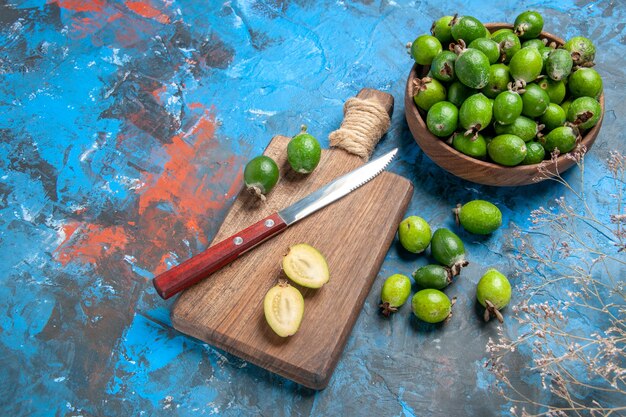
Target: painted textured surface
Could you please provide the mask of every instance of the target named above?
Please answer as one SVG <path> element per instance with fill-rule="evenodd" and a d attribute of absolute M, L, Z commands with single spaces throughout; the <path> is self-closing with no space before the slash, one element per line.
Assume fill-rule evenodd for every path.
<path fill-rule="evenodd" d="M 443 329 L 418 323 L 406 307 L 391 321 L 377 314 L 378 291 L 384 278 L 394 272 L 409 273 L 427 260 L 408 256 L 395 245 L 390 250 L 327 389 L 317 394 L 172 330 L 169 319 L 170 302 L 159 300 L 148 280 L 157 273 L 205 248 L 241 185 L 241 169 L 246 160 L 261 152 L 274 134 L 295 134 L 303 122 L 327 145 L 327 135 L 340 124 L 342 103 L 365 85 L 393 93 L 397 104 L 390 132 L 376 150 L 379 154 L 399 145 L 402 154 L 390 169 L 413 180 L 416 187 L 409 212 L 424 217 L 435 227 L 454 225 L 448 209 L 458 202 L 481 196 L 499 204 L 506 223 L 529 227 L 528 212 L 566 192 L 553 183 L 518 189 L 487 188 L 459 180 L 441 171 L 419 151 L 403 119 L 402 94 L 411 63 L 402 45 L 428 29 L 433 19 L 453 12 L 472 14 L 484 21 L 511 21 L 518 12 L 530 7 L 543 10 L 547 29 L 566 38 L 579 34 L 592 38 L 598 46 L 597 65 L 605 80 L 606 112 L 603 129 L 587 161 L 586 186 L 599 212 L 610 185 L 602 163 L 611 148 L 624 151 L 624 73 L 626 7 L 620 2 L 520 2 L 505 0 L 489 7 L 478 1 L 428 2 L 197 1 L 185 0 L 113 1 L 109 0 L 0 0 L 0 257 L 4 266 L 0 275 L 0 401 L 7 415 L 363 415 L 503 415 L 509 407 L 489 389 L 490 377 L 483 369 L 486 341 L 496 333 L 494 325 L 484 325 L 474 311 L 473 288 L 482 270 L 493 265 L 511 273 L 505 246 L 506 226 L 485 240 L 461 233 L 473 261 L 465 276 L 447 292 L 459 296 L 454 320 Z M 529 378 L 528 393 L 540 396 L 536 382 Z M 513 367 L 529 366 L 523 353 Z M 575 169 L 565 177 L 576 179 Z"/>

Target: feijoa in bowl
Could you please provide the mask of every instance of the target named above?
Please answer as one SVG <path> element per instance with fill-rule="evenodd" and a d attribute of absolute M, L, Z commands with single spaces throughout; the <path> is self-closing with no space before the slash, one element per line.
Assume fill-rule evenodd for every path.
<path fill-rule="evenodd" d="M 531 184 L 546 179 L 538 172 L 538 164 L 526 165 L 506 166 L 487 160 L 480 160 L 460 152 L 447 143 L 445 139 L 436 136 L 429 131 L 426 121 L 427 113 L 416 105 L 413 98 L 413 88 L 414 80 L 426 77 L 430 69 L 429 66 L 414 64 L 408 77 L 405 92 L 405 114 L 407 122 L 414 139 L 427 156 L 443 169 L 458 177 L 477 183 L 495 186 L 515 186 Z M 547 159 L 543 161 L 544 167 L 543 172 L 563 172 L 575 164 L 575 160 L 565 154 L 560 154 L 555 160 Z M 588 151 L 595 141 L 602 123 L 604 112 L 604 92 L 598 100 L 602 109 L 602 114 L 595 126 L 585 132 L 581 142 Z M 559 46 L 565 44 L 564 40 L 548 32 L 541 32 L 538 39 L 547 39 L 548 44 L 552 42 Z M 513 25 L 502 23 L 487 23 L 483 25 L 492 33 L 500 29 L 513 29 Z M 443 50 L 447 49 L 449 45 L 443 45 Z"/>

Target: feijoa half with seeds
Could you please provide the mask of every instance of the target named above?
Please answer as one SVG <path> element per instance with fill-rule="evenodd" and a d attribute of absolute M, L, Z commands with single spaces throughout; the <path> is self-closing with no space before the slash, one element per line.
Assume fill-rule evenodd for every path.
<path fill-rule="evenodd" d="M 281 280 L 278 285 L 271 288 L 266 294 L 264 300 L 264 312 L 266 320 L 269 325 L 276 334 L 281 337 L 287 337 L 296 333 L 300 326 L 304 313 L 304 298 L 298 289 L 288 284 L 286 280 Z"/>
<path fill-rule="evenodd" d="M 400 306 L 404 304 L 410 295 L 411 287 L 410 279 L 406 276 L 401 274 L 394 274 L 386 279 L 383 285 L 381 293 L 381 299 L 382 303 L 378 306 L 382 308 L 382 314 L 388 317 L 391 314 L 396 312 Z"/>
<path fill-rule="evenodd" d="M 324 256 L 318 250 L 311 246 L 303 243 L 294 245 L 290 247 L 288 253 L 283 257 L 282 264 L 283 270 L 289 279 L 304 287 L 317 289 L 321 287 L 328 282 L 330 277 L 328 265 Z"/>

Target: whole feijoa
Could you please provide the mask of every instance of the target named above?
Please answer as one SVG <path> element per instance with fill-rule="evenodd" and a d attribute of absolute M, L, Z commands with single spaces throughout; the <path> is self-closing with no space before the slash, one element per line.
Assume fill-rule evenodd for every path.
<path fill-rule="evenodd" d="M 491 39 L 499 43 L 502 57 L 503 57 L 503 62 L 506 63 L 510 62 L 511 58 L 521 49 L 521 44 L 519 39 L 517 35 L 510 29 L 502 29 L 493 33 Z"/>
<path fill-rule="evenodd" d="M 466 230 L 471 233 L 485 235 L 492 233 L 502 225 L 502 214 L 498 207 L 488 201 L 482 200 L 473 200 L 463 205 L 459 204 L 453 209 L 457 222 Z"/>
<path fill-rule="evenodd" d="M 273 159 L 265 155 L 261 155 L 250 160 L 245 167 L 244 172 L 244 182 L 247 190 L 264 200 L 264 196 L 272 190 L 278 181 L 279 177 L 279 170 L 277 165 Z"/>
<path fill-rule="evenodd" d="M 549 55 L 546 61 L 546 73 L 552 80 L 559 81 L 568 77 L 572 70 L 573 62 L 570 53 L 564 49 L 554 49 Z"/>
<path fill-rule="evenodd" d="M 534 38 L 536 39 L 529 39 L 522 42 L 521 47 L 523 48 L 528 47 L 532 47 L 537 49 L 538 50 L 546 45 L 544 41 L 545 40 Z"/>
<path fill-rule="evenodd" d="M 545 113 L 539 119 L 540 123 L 544 125 L 543 133 L 549 132 L 558 127 L 563 126 L 566 121 L 566 113 L 559 105 L 554 103 L 550 103 L 547 108 Z"/>
<path fill-rule="evenodd" d="M 511 124 L 521 115 L 523 104 L 521 97 L 517 92 L 511 91 L 504 91 L 495 98 L 493 108 L 493 116 L 496 122 L 502 124 Z"/>
<path fill-rule="evenodd" d="M 490 65 L 489 60 L 484 53 L 476 49 L 469 48 L 461 51 L 455 62 L 455 72 L 457 77 L 462 83 L 471 88 L 480 89 L 487 85 L 489 81 L 489 75 Z"/>
<path fill-rule="evenodd" d="M 597 99 L 601 94 L 603 86 L 602 78 L 594 68 L 579 68 L 570 75 L 569 77 L 567 86 L 570 92 L 572 97 L 576 98 L 585 96 Z"/>
<path fill-rule="evenodd" d="M 454 52 L 448 51 L 442 51 L 432 60 L 430 71 L 433 77 L 443 82 L 449 82 L 455 79 L 455 63 L 457 56 Z"/>
<path fill-rule="evenodd" d="M 500 310 L 505 307 L 510 301 L 512 292 L 510 283 L 505 275 L 494 269 L 489 269 L 483 276 L 477 284 L 476 295 L 478 302 L 486 309 L 484 317 L 485 321 L 488 321 L 492 315 L 496 316 L 499 321 L 504 322 Z"/>
<path fill-rule="evenodd" d="M 486 29 L 480 21 L 474 17 L 470 16 L 462 16 L 456 18 L 451 21 L 451 34 L 456 41 L 463 40 L 467 46 L 474 40 L 485 36 Z"/>
<path fill-rule="evenodd" d="M 468 48 L 477 49 L 484 53 L 487 57 L 490 63 L 491 64 L 495 64 L 500 57 L 500 51 L 499 44 L 493 40 L 486 38 L 482 37 L 474 40 L 468 45 Z"/>
<path fill-rule="evenodd" d="M 477 134 L 471 137 L 458 132 L 453 135 L 452 142 L 453 148 L 462 153 L 480 160 L 485 160 L 487 155 L 487 143 L 485 138 L 481 134 Z"/>
<path fill-rule="evenodd" d="M 442 46 L 440 42 L 436 37 L 429 35 L 421 35 L 412 42 L 411 47 L 411 54 L 415 61 L 417 63 L 421 65 L 430 65 L 432 61 L 442 50 Z"/>
<path fill-rule="evenodd" d="M 442 45 L 446 45 L 450 43 L 453 39 L 451 31 L 451 23 L 454 17 L 455 16 L 444 16 L 433 22 L 431 29 L 431 34 L 439 40 Z"/>
<path fill-rule="evenodd" d="M 504 134 L 494 137 L 487 147 L 488 153 L 491 159 L 497 163 L 506 166 L 514 166 L 520 164 L 526 156 L 527 151 L 525 143 L 520 137 L 509 134 Z"/>
<path fill-rule="evenodd" d="M 563 48 L 570 52 L 572 58 L 575 65 L 582 66 L 592 64 L 595 58 L 596 48 L 590 39 L 580 36 L 576 36 L 567 41 L 563 46 Z"/>
<path fill-rule="evenodd" d="M 550 99 L 550 102 L 557 104 L 561 104 L 564 99 L 566 95 L 566 88 L 564 80 L 556 81 L 549 78 L 543 78 L 537 82 L 537 85 L 545 91 L 548 95 Z"/>
<path fill-rule="evenodd" d="M 592 97 L 579 97 L 574 100 L 569 107 L 567 113 L 567 120 L 572 123 L 578 126 L 579 129 L 588 129 L 596 125 L 602 114 L 602 109 L 600 103 Z"/>
<path fill-rule="evenodd" d="M 428 247 L 431 241 L 431 230 L 429 224 L 422 218 L 418 216 L 409 216 L 400 223 L 398 230 L 398 234 L 401 245 L 408 251 L 414 253 L 421 253 Z"/>
<path fill-rule="evenodd" d="M 522 95 L 523 107 L 522 114 L 528 117 L 532 117 L 533 118 L 541 116 L 546 110 L 550 101 L 548 94 L 540 87 L 536 84 L 532 83 L 525 86 L 525 91 Z"/>
<path fill-rule="evenodd" d="M 481 93 L 478 93 L 471 96 L 464 101 L 459 111 L 459 122 L 462 127 L 467 130 L 466 134 L 474 134 L 488 127 L 492 120 L 493 110 L 491 102 L 486 96 Z"/>
<path fill-rule="evenodd" d="M 458 125 L 458 114 L 459 112 L 456 106 L 449 102 L 445 101 L 441 101 L 433 105 L 429 110 L 427 114 L 427 126 L 430 132 L 439 137 L 448 137 L 454 133 Z"/>
<path fill-rule="evenodd" d="M 503 91 L 507 91 L 507 87 L 510 81 L 510 72 L 508 66 L 500 63 L 491 65 L 489 71 L 489 80 L 487 84 L 480 91 L 489 98 L 494 98 Z"/>
<path fill-rule="evenodd" d="M 542 144 L 534 141 L 531 141 L 526 143 L 527 150 L 527 154 L 525 158 L 521 164 L 524 165 L 528 165 L 537 164 L 541 162 L 545 157 L 545 150 Z"/>
<path fill-rule="evenodd" d="M 539 131 L 537 123 L 533 120 L 524 116 L 520 116 L 512 123 L 507 125 L 495 124 L 494 127 L 495 132 L 499 135 L 506 134 L 511 134 L 515 135 L 519 137 L 526 142 L 531 140 L 536 137 Z"/>
<path fill-rule="evenodd" d="M 426 111 L 428 111 L 435 103 L 446 100 L 446 89 L 437 79 L 426 77 L 415 81 L 414 100 L 417 106 Z"/>
<path fill-rule="evenodd" d="M 448 286 L 452 281 L 453 276 L 451 270 L 445 266 L 431 264 L 422 267 L 413 272 L 413 277 L 417 285 L 420 287 L 425 288 L 442 289 Z"/>
<path fill-rule="evenodd" d="M 567 153 L 575 148 L 579 134 L 578 130 L 574 127 L 570 126 L 562 126 L 556 128 L 540 139 L 541 142 L 546 152 L 550 154 L 556 149 L 558 149 L 560 154 Z"/>
<path fill-rule="evenodd" d="M 438 323 L 447 319 L 451 315 L 452 304 L 449 298 L 442 292 L 436 289 L 424 289 L 417 292 L 412 299 L 412 308 L 415 315 L 419 319 L 429 323 Z"/>
<path fill-rule="evenodd" d="M 404 304 L 410 295 L 411 287 L 410 279 L 406 276 L 401 274 L 395 274 L 388 277 L 384 283 L 381 292 L 381 299 L 382 303 L 378 306 L 382 308 L 382 314 L 388 317 L 391 314 L 396 312 L 400 306 Z"/>
<path fill-rule="evenodd" d="M 515 20 L 514 25 L 514 32 L 522 39 L 529 39 L 536 38 L 542 31 L 544 23 L 542 15 L 535 11 L 528 10 L 518 15 Z"/>
<path fill-rule="evenodd" d="M 461 268 L 468 265 L 468 261 L 466 260 L 464 244 L 458 236 L 447 228 L 441 228 L 436 230 L 431 239 L 431 254 L 434 259 L 441 264 L 448 267 L 453 271 L 453 275 L 457 275 Z"/>
<path fill-rule="evenodd" d="M 468 87 L 459 81 L 458 80 L 453 82 L 448 86 L 447 93 L 447 100 L 456 106 L 457 108 L 461 106 L 464 101 L 473 94 L 474 94 L 474 90 Z"/>
<path fill-rule="evenodd" d="M 543 66 L 543 60 L 537 48 L 527 47 L 525 48 L 521 48 L 511 59 L 509 65 L 510 75 L 516 80 L 523 81 L 527 83 L 535 80 L 541 73 Z"/>
<path fill-rule="evenodd" d="M 303 125 L 300 133 L 292 138 L 288 144 L 287 149 L 287 155 L 288 161 L 293 170 L 299 173 L 306 174 L 310 173 L 316 168 L 320 161 L 321 155 L 321 148 L 319 143 L 315 137 L 307 133 L 307 127 Z"/>

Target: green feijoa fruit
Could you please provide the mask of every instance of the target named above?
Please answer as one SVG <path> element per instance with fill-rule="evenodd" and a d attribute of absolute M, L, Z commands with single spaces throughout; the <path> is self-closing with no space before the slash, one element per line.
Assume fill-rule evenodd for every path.
<path fill-rule="evenodd" d="M 515 54 L 521 49 L 521 45 L 520 41 L 518 37 L 512 30 L 508 29 L 505 29 L 494 32 L 492 35 L 491 39 L 499 43 L 502 57 L 504 63 L 508 63 Z"/>
<path fill-rule="evenodd" d="M 522 39 L 529 39 L 536 38 L 541 32 L 543 28 L 544 23 L 543 18 L 538 12 L 529 10 L 522 13 L 517 16 L 514 23 L 514 32 Z"/>
<path fill-rule="evenodd" d="M 539 120 L 541 124 L 545 125 L 543 132 L 549 132 L 554 129 L 558 127 L 563 126 L 566 120 L 566 113 L 559 105 L 554 103 L 550 103 L 547 108 L 545 113 L 541 116 Z"/>
<path fill-rule="evenodd" d="M 480 160 L 485 160 L 487 155 L 487 142 L 483 135 L 478 134 L 473 137 L 463 135 L 462 133 L 455 133 L 453 137 L 452 144 L 453 148 L 462 153 Z"/>
<path fill-rule="evenodd" d="M 496 122 L 503 124 L 511 124 L 521 115 L 523 104 L 521 97 L 517 92 L 511 91 L 504 91 L 495 98 L 493 109 L 493 116 Z"/>
<path fill-rule="evenodd" d="M 287 147 L 287 155 L 288 161 L 293 170 L 304 175 L 310 173 L 316 168 L 320 161 L 321 155 L 321 148 L 319 143 L 315 137 L 306 132 L 307 127 L 303 125 L 300 133 L 292 138 Z"/>
<path fill-rule="evenodd" d="M 543 66 L 543 61 L 540 54 L 536 48 L 528 47 L 519 50 L 511 59 L 509 66 L 511 76 L 516 80 L 520 80 L 528 83 L 536 79 L 541 73 Z"/>
<path fill-rule="evenodd" d="M 563 49 L 554 49 L 549 55 L 546 61 L 546 74 L 552 79 L 556 81 L 562 80 L 568 77 L 572 69 L 573 63 L 570 53 Z"/>
<path fill-rule="evenodd" d="M 564 49 L 570 52 L 572 58 L 574 63 L 579 66 L 586 66 L 594 62 L 596 49 L 592 41 L 587 38 L 580 36 L 570 38 L 563 46 Z"/>
<path fill-rule="evenodd" d="M 433 77 L 443 82 L 449 82 L 455 79 L 455 73 L 454 69 L 457 56 L 454 52 L 448 51 L 442 51 L 432 60 L 430 71 Z"/>
<path fill-rule="evenodd" d="M 418 107 L 426 111 L 428 111 L 435 103 L 446 100 L 446 89 L 439 81 L 433 78 L 426 77 L 420 80 L 416 80 L 416 88 L 414 94 L 414 101 Z"/>
<path fill-rule="evenodd" d="M 504 64 L 494 64 L 490 66 L 489 73 L 489 80 L 486 86 L 482 88 L 481 92 L 490 98 L 494 98 L 502 92 L 507 90 L 507 87 L 510 81 L 511 81 L 509 67 Z"/>
<path fill-rule="evenodd" d="M 391 314 L 396 312 L 400 306 L 404 304 L 410 295 L 411 287 L 410 279 L 406 276 L 401 274 L 394 274 L 387 278 L 384 283 L 381 292 L 381 299 L 382 303 L 378 306 L 382 309 L 382 314 L 387 317 Z"/>
<path fill-rule="evenodd" d="M 546 46 L 545 42 L 541 39 L 531 39 L 524 41 L 521 45 L 522 48 L 528 47 L 532 47 L 538 49 L 538 50 L 543 47 Z"/>
<path fill-rule="evenodd" d="M 247 163 L 244 170 L 244 180 L 246 188 L 252 193 L 263 199 L 264 199 L 264 195 L 270 192 L 276 184 L 279 178 L 279 170 L 277 165 L 273 159 L 267 156 L 262 155 L 254 158 Z"/>
<path fill-rule="evenodd" d="M 430 65 L 435 56 L 442 52 L 442 46 L 440 42 L 436 37 L 429 35 L 421 35 L 412 42 L 411 47 L 411 54 L 415 61 L 417 63 L 421 65 Z"/>
<path fill-rule="evenodd" d="M 423 218 L 416 216 L 409 216 L 400 223 L 398 230 L 398 235 L 401 245 L 408 251 L 414 253 L 421 253 L 428 247 L 431 241 L 431 230 L 429 225 Z"/>
<path fill-rule="evenodd" d="M 285 281 L 281 281 L 279 284 L 271 288 L 266 294 L 264 298 L 264 314 L 267 322 L 274 332 L 281 337 L 287 337 L 296 333 L 300 326 L 304 312 L 304 300 L 302 295 L 298 289 L 290 285 Z"/>
<path fill-rule="evenodd" d="M 446 101 L 442 101 L 433 105 L 429 110 L 427 114 L 427 126 L 430 132 L 439 137 L 448 137 L 454 133 L 458 125 L 458 115 L 459 111 L 455 105 Z"/>
<path fill-rule="evenodd" d="M 471 16 L 462 16 L 452 20 L 451 25 L 451 34 L 456 41 L 463 40 L 467 46 L 474 40 L 485 36 L 486 29 L 482 23 L 477 19 Z"/>
<path fill-rule="evenodd" d="M 596 125 L 602 114 L 601 104 L 593 98 L 589 97 L 579 97 L 574 100 L 569 107 L 567 113 L 567 120 L 572 123 L 578 126 L 579 129 L 586 130 Z"/>
<path fill-rule="evenodd" d="M 527 150 L 525 143 L 520 137 L 510 134 L 505 134 L 494 137 L 488 145 L 487 149 L 490 157 L 496 163 L 506 166 L 514 166 L 520 164 L 526 156 Z"/>
<path fill-rule="evenodd" d="M 498 207 L 488 201 L 482 200 L 473 200 L 463 205 L 459 204 L 453 210 L 457 223 L 461 225 L 466 230 L 471 233 L 485 235 L 492 233 L 502 225 L 502 214 Z"/>
<path fill-rule="evenodd" d="M 560 154 L 566 153 L 574 149 L 576 145 L 577 139 L 579 136 L 578 130 L 570 126 L 562 126 L 554 129 L 546 135 L 541 138 L 540 140 L 546 152 L 550 154 L 556 149 L 558 149 Z"/>
<path fill-rule="evenodd" d="M 565 101 L 564 101 L 561 103 L 560 104 L 561 107 L 565 112 L 567 116 L 569 108 L 571 106 L 572 100 L 573 99 L 569 99 Z"/>
<path fill-rule="evenodd" d="M 467 47 L 479 50 L 484 53 L 487 57 L 490 64 L 495 64 L 500 57 L 500 53 L 499 44 L 492 40 L 487 38 L 478 38 L 471 42 Z"/>
<path fill-rule="evenodd" d="M 417 292 L 412 299 L 412 308 L 415 315 L 419 319 L 429 323 L 438 323 L 443 321 L 450 317 L 452 308 L 452 303 L 448 297 L 442 292 L 436 289 L 424 289 Z"/>
<path fill-rule="evenodd" d="M 457 108 L 460 107 L 465 100 L 474 93 L 474 90 L 468 87 L 459 81 L 457 80 L 452 83 L 448 86 L 447 97 L 448 101 L 455 105 Z"/>
<path fill-rule="evenodd" d="M 483 88 L 489 82 L 489 72 L 490 66 L 488 58 L 480 51 L 476 49 L 466 49 L 461 51 L 455 63 L 455 73 L 459 81 L 471 88 L 478 89 Z"/>
<path fill-rule="evenodd" d="M 486 308 L 484 316 L 485 321 L 489 321 L 492 315 L 496 317 L 502 324 L 503 318 L 499 310 L 505 307 L 510 301 L 512 292 L 510 283 L 505 275 L 494 269 L 489 269 L 481 278 L 477 285 L 476 296 L 479 303 Z"/>
<path fill-rule="evenodd" d="M 546 46 L 543 46 L 538 49 L 543 61 L 543 68 L 542 73 L 546 74 L 545 73 L 547 66 L 546 67 L 547 60 L 552 52 L 552 51 L 556 50 L 554 48 Z"/>
<path fill-rule="evenodd" d="M 459 111 L 459 122 L 462 127 L 467 130 L 467 135 L 476 133 L 488 127 L 491 122 L 493 112 L 492 105 L 489 99 L 481 93 L 478 93 L 471 96 L 464 101 Z"/>
<path fill-rule="evenodd" d="M 495 124 L 494 127 L 495 132 L 499 135 L 506 134 L 511 134 L 519 137 L 526 142 L 527 142 L 535 138 L 538 132 L 538 127 L 537 123 L 533 120 L 524 116 L 520 116 L 512 123 L 507 125 Z"/>
<path fill-rule="evenodd" d="M 413 277 L 417 285 L 423 288 L 442 289 L 448 286 L 452 281 L 453 276 L 450 268 L 444 266 L 431 264 L 422 267 L 413 272 Z"/>
<path fill-rule="evenodd" d="M 444 16 L 433 22 L 431 29 L 431 34 L 439 40 L 442 45 L 446 45 L 453 41 L 451 30 L 451 23 L 454 17 L 452 16 Z"/>
<path fill-rule="evenodd" d="M 291 246 L 287 254 L 283 257 L 282 264 L 283 270 L 289 279 L 304 287 L 311 288 L 319 288 L 329 281 L 330 276 L 328 265 L 324 256 L 315 248 L 307 244 L 302 243 Z"/>
<path fill-rule="evenodd" d="M 431 244 L 431 254 L 434 259 L 441 264 L 448 267 L 453 271 L 453 275 L 457 275 L 461 268 L 468 265 L 465 255 L 465 249 L 462 241 L 455 233 L 445 228 L 441 228 L 436 230 L 432 237 Z"/>
<path fill-rule="evenodd" d="M 566 88 L 564 80 L 557 81 L 547 78 L 543 78 L 536 83 L 548 94 L 551 103 L 560 104 L 565 97 L 566 93 Z"/>
<path fill-rule="evenodd" d="M 597 99 L 601 94 L 603 86 L 602 78 L 594 68 L 579 68 L 570 75 L 569 77 L 567 86 L 570 92 L 572 97 L 576 98 L 585 96 Z"/>
<path fill-rule="evenodd" d="M 550 101 L 548 94 L 540 87 L 536 84 L 532 83 L 525 86 L 525 91 L 522 95 L 523 107 L 522 114 L 528 117 L 540 117 L 546 110 Z"/>
<path fill-rule="evenodd" d="M 545 150 L 542 144 L 534 141 L 526 142 L 527 150 L 527 154 L 521 164 L 526 165 L 538 164 L 544 159 L 545 155 Z"/>

